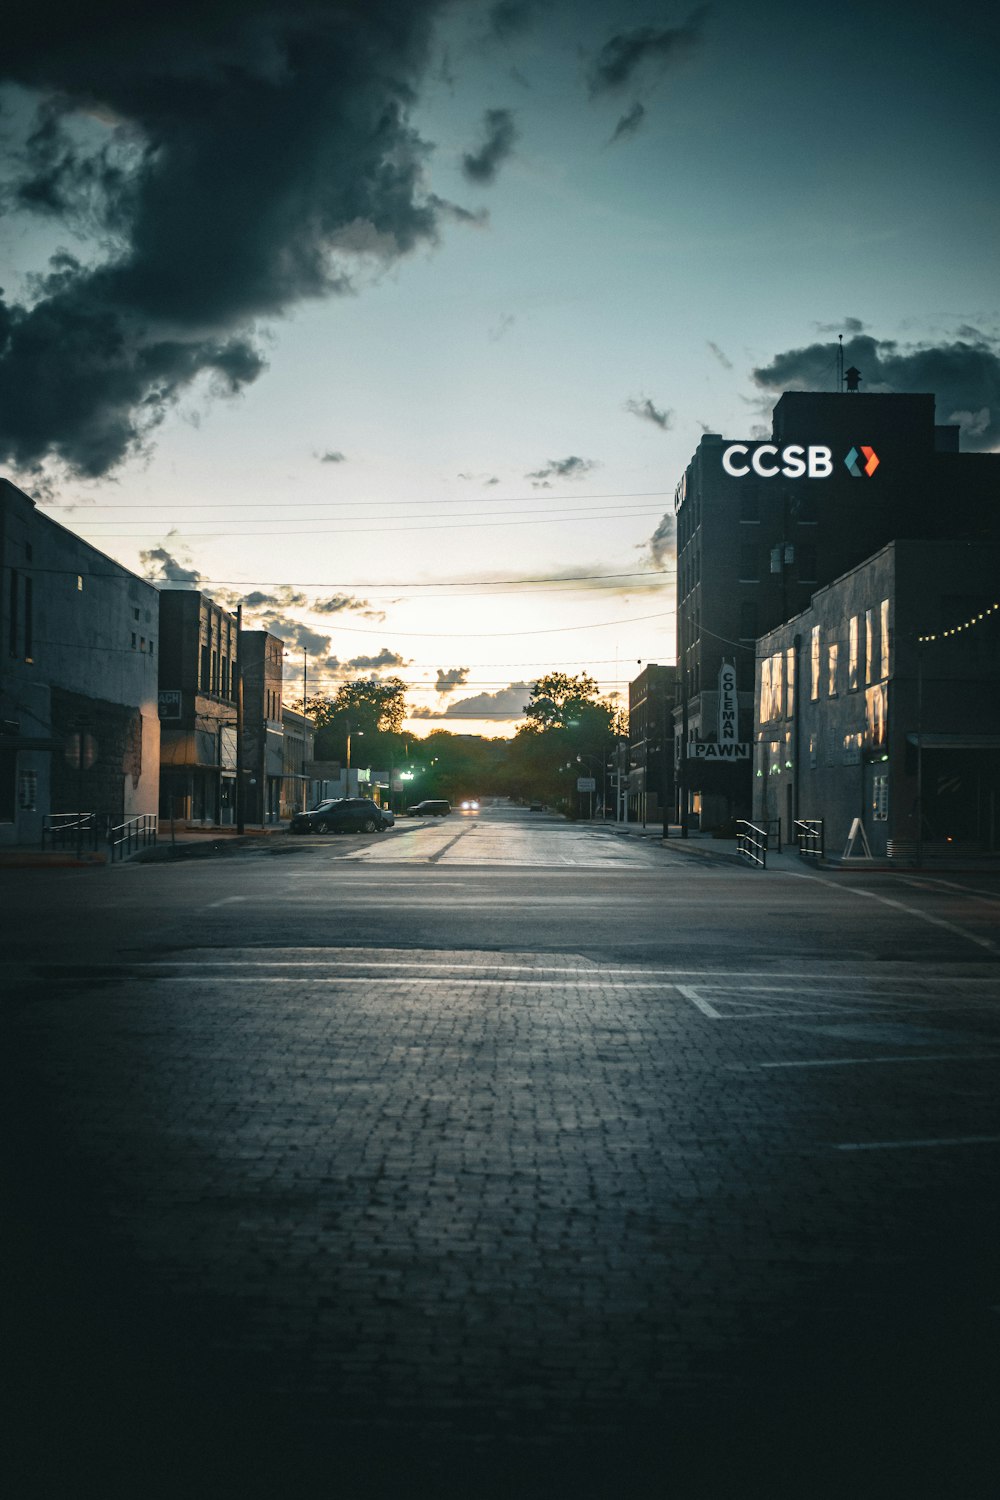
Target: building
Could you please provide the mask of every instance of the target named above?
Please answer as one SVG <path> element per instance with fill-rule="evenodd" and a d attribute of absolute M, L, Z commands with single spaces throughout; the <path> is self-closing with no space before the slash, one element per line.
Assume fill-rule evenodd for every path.
<path fill-rule="evenodd" d="M 1000 540 L 1000 455 L 959 453 L 956 427 L 935 425 L 933 395 L 788 392 L 774 406 L 770 439 L 703 437 L 676 490 L 679 691 L 673 718 L 679 814 L 709 827 L 749 813 L 752 797 L 750 746 L 753 736 L 755 642 L 808 607 L 815 589 L 831 583 L 896 538 Z M 725 665 L 735 672 L 738 745 L 744 758 L 720 765 L 703 747 L 718 742 L 719 674 Z"/>
<path fill-rule="evenodd" d="M 157 590 L 40 511 L 31 497 L 6 480 L 0 480 L 0 566 L 2 574 L 0 685 L 0 845 L 36 844 L 54 815 L 88 813 L 112 827 L 136 816 L 157 813 L 160 739 L 156 705 L 159 637 Z"/>
<path fill-rule="evenodd" d="M 754 821 L 781 819 L 784 839 L 789 839 L 794 819 L 822 819 L 827 852 L 839 854 L 846 850 L 856 818 L 861 820 L 865 838 L 855 829 L 854 854 L 869 849 L 873 856 L 911 859 L 936 847 L 989 851 L 1000 850 L 1000 544 L 904 540 L 893 542 L 813 596 L 808 609 L 760 640 L 756 690 L 757 731 L 754 752 Z"/>
<path fill-rule="evenodd" d="M 260 825 L 279 822 L 284 771 L 282 697 L 284 642 L 265 630 L 242 631 L 243 709 L 244 734 L 243 761 L 246 777 L 244 817 L 247 822 Z"/>
<path fill-rule="evenodd" d="M 314 738 L 315 732 L 313 722 L 305 715 L 282 705 L 282 773 L 279 814 L 282 820 L 288 820 L 297 812 L 304 811 L 312 804 L 309 797 L 310 780 L 307 768 L 313 761 Z"/>
<path fill-rule="evenodd" d="M 188 823 L 225 825 L 236 822 L 236 691 L 239 671 L 236 617 L 196 590 L 162 589 L 159 594 L 161 645 L 160 649 L 159 702 L 161 737 L 161 777 L 160 816 Z"/>
<path fill-rule="evenodd" d="M 668 817 L 672 815 L 674 795 L 673 776 L 673 711 L 677 670 L 675 666 L 650 663 L 629 685 L 629 815 L 632 820 L 647 823 L 663 822 L 665 807 Z"/>

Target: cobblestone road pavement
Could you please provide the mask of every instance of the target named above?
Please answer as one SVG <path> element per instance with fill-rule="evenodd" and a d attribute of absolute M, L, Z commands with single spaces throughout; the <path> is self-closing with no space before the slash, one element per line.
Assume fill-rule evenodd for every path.
<path fill-rule="evenodd" d="M 583 831 L 484 823 L 411 830 L 393 839 L 310 844 L 286 859 L 246 859 L 231 891 L 193 867 L 109 872 L 110 885 L 76 873 L 46 890 L 81 903 L 93 946 L 21 957 L 6 1015 L 8 1143 L 13 1143 L 19 1413 L 16 1494 L 640 1496 L 990 1495 L 998 1377 L 998 967 L 988 950 L 990 888 L 970 897 L 931 893 L 881 886 L 871 901 L 836 897 L 853 920 L 821 918 L 833 899 L 812 881 L 756 878 Z M 798 922 L 804 938 L 748 965 L 746 931 L 771 936 Z M 668 925 L 696 909 L 715 950 L 674 942 Z M 617 934 L 626 913 L 653 936 L 641 950 Z M 106 935 L 116 902 L 129 927 L 114 943 Z M 608 890 L 607 861 L 626 889 Z"/>

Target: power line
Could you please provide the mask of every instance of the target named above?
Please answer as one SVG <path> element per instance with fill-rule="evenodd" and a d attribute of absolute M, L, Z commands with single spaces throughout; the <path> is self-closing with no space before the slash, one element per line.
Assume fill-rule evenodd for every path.
<path fill-rule="evenodd" d="M 676 577 L 676 566 L 667 569 L 645 570 L 613 574 L 594 574 L 570 575 L 561 579 L 553 579 L 551 575 L 518 579 L 434 581 L 429 583 L 409 582 L 367 582 L 334 580 L 319 582 L 276 583 L 273 577 L 261 579 L 224 579 L 199 576 L 190 583 L 190 592 L 200 591 L 202 585 L 261 589 L 267 587 L 294 590 L 307 589 L 352 589 L 356 590 L 450 588 L 477 589 L 537 583 L 558 584 L 577 582 L 592 583 L 633 578 Z M 159 579 L 141 578 L 119 563 L 115 572 L 98 572 L 91 570 L 82 573 L 83 578 L 122 580 L 123 576 L 132 576 L 161 590 L 171 585 L 178 587 L 189 581 L 184 579 Z M 36 574 L 71 576 L 75 577 L 81 574 L 81 567 L 65 568 L 44 567 L 30 564 L 26 570 Z"/>
<path fill-rule="evenodd" d="M 171 502 L 96 502 L 92 504 L 84 502 L 54 502 L 39 500 L 36 505 L 59 510 L 80 511 L 116 509 L 121 510 L 153 509 L 174 511 L 181 510 L 274 508 L 274 501 L 258 502 L 191 502 L 175 504 Z M 546 494 L 545 498 L 556 502 L 584 499 L 604 500 L 670 497 L 672 491 L 646 491 L 642 492 L 602 492 L 567 495 Z M 365 505 L 377 506 L 426 504 L 427 500 L 355 500 L 346 498 L 318 501 L 296 501 L 301 508 L 325 508 L 342 505 Z M 450 501 L 445 496 L 433 503 L 458 504 L 499 504 L 522 503 L 541 497 L 537 495 L 468 497 L 462 496 Z"/>
<path fill-rule="evenodd" d="M 474 530 L 508 527 L 565 524 L 568 520 L 580 524 L 607 520 L 638 519 L 661 514 L 659 507 L 652 509 L 630 509 L 596 515 L 574 512 L 541 518 L 498 521 L 449 522 L 445 525 L 417 526 L 386 526 L 380 523 L 378 536 L 411 532 Z M 355 528 L 339 526 L 326 528 L 311 527 L 306 530 L 290 530 L 276 522 L 278 530 L 257 531 L 240 528 L 239 538 L 258 536 L 277 538 L 281 537 L 334 535 L 339 536 L 363 535 L 372 536 L 372 527 L 368 523 Z M 137 531 L 117 531 L 108 533 L 100 540 L 105 541 L 125 538 L 142 539 L 162 529 L 154 523 Z M 191 533 L 194 539 L 202 542 L 230 536 L 230 532 L 216 531 Z M 86 521 L 81 521 L 81 532 L 86 529 Z"/>

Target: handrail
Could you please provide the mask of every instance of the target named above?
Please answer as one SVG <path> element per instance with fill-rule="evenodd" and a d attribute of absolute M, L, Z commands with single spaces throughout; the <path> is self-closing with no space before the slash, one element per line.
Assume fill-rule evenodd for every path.
<path fill-rule="evenodd" d="M 107 822 L 102 816 L 93 811 L 44 814 L 43 820 L 42 847 L 64 848 L 71 844 L 81 848 L 97 849 L 99 843 L 106 834 Z"/>
<path fill-rule="evenodd" d="M 824 819 L 796 819 L 794 825 L 794 835 L 800 857 L 820 860 L 824 859 L 825 849 Z"/>
<path fill-rule="evenodd" d="M 156 815 L 146 814 L 135 816 L 109 828 L 107 837 L 112 860 L 125 858 L 141 847 L 155 845 L 157 841 L 158 821 Z"/>
<path fill-rule="evenodd" d="M 753 824 L 746 820 L 737 819 L 737 854 L 744 858 L 753 865 L 762 869 L 766 868 L 766 863 L 768 840 L 768 830 Z"/>

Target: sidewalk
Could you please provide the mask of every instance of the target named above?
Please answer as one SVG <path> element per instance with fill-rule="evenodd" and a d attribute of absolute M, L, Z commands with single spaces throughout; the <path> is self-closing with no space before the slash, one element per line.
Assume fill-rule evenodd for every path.
<path fill-rule="evenodd" d="M 845 860 L 828 852 L 822 859 L 802 859 L 794 845 L 785 845 L 780 851 L 774 848 L 767 849 L 765 872 L 775 870 L 800 873 L 821 869 L 828 873 L 862 872 L 866 873 L 921 874 L 937 873 L 963 874 L 1000 873 L 1000 854 L 971 855 L 965 852 L 954 855 L 927 854 L 920 866 L 902 861 L 855 859 Z M 689 828 L 688 839 L 682 839 L 680 825 L 670 825 L 669 839 L 663 840 L 662 824 L 619 824 L 609 821 L 603 826 L 619 836 L 650 839 L 671 850 L 703 858 L 713 858 L 751 870 L 758 869 L 737 853 L 736 839 L 717 839 L 709 832 Z M 590 826 L 601 826 L 596 819 Z"/>

